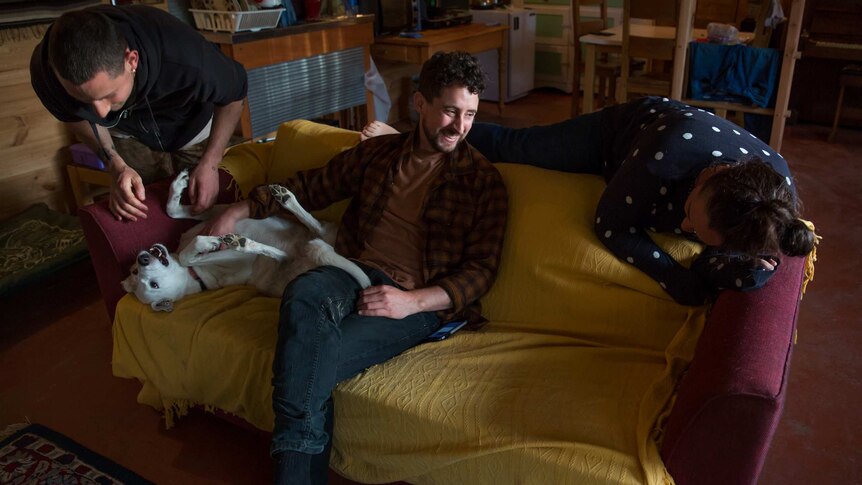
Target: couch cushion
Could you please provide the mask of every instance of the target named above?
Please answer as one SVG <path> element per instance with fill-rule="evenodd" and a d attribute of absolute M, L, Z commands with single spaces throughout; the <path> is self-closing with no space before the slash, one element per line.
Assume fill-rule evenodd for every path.
<path fill-rule="evenodd" d="M 360 141 L 358 132 L 347 130 L 305 120 L 295 120 L 281 124 L 276 140 L 268 179 L 270 183 L 285 181 L 297 172 L 323 166 L 335 155 L 354 146 Z M 334 222 L 339 222 L 349 203 L 349 198 L 324 209 L 311 212 L 319 219 Z"/>
<path fill-rule="evenodd" d="M 283 181 L 293 176 L 296 172 L 322 166 L 335 155 L 354 146 L 360 141 L 358 132 L 334 127 L 328 125 L 305 120 L 293 120 L 282 124 L 279 128 L 273 151 L 268 180 L 272 182 Z"/>
<path fill-rule="evenodd" d="M 654 350 L 666 349 L 678 330 L 679 324 L 687 319 L 692 308 L 677 305 L 657 283 L 632 265 L 618 259 L 601 244 L 593 230 L 596 204 L 605 186 L 604 180 L 597 176 L 555 172 L 524 165 L 498 164 L 510 195 L 509 225 L 505 236 L 501 267 L 493 289 L 482 299 L 484 315 L 495 323 L 492 329 L 538 332 L 572 337 L 590 345 L 613 345 Z M 655 241 L 685 266 L 699 253 L 702 246 L 679 237 L 653 234 Z"/>
<path fill-rule="evenodd" d="M 242 144 L 230 149 L 221 164 L 221 168 L 234 176 L 237 186 L 243 197 L 255 187 L 265 183 L 276 183 L 285 181 L 300 171 L 322 166 L 338 153 L 354 146 L 360 141 L 358 132 L 343 129 L 305 120 L 293 120 L 280 124 L 275 142 L 262 144 Z M 335 204 L 328 208 L 312 213 L 320 219 L 335 222 L 339 221 L 348 204 L 349 199 Z"/>

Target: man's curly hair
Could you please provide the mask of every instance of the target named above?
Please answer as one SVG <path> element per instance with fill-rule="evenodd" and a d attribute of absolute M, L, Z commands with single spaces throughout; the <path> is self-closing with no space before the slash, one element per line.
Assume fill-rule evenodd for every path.
<path fill-rule="evenodd" d="M 475 57 L 466 52 L 460 51 L 452 52 L 437 52 L 429 60 L 425 62 L 420 73 L 418 90 L 426 100 L 431 101 L 435 98 L 440 96 L 443 88 L 451 86 L 461 86 L 467 88 L 471 94 L 480 94 L 485 88 L 485 76 Z"/>

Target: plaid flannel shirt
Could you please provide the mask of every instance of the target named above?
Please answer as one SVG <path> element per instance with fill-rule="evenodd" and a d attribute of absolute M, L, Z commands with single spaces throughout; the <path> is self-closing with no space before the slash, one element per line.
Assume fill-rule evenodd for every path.
<path fill-rule="evenodd" d="M 434 181 L 426 197 L 422 222 L 426 229 L 423 272 L 425 287 L 440 286 L 451 298 L 454 307 L 437 313 L 441 320 L 467 319 L 474 324 L 483 322 L 478 299 L 489 290 L 496 276 L 500 261 L 507 217 L 507 192 L 501 176 L 495 167 L 473 147 L 463 141 L 452 153 L 446 155 L 446 165 Z M 325 167 L 300 172 L 282 184 L 290 189 L 305 208 L 310 211 L 322 209 L 337 201 L 353 197 L 342 219 L 335 246 L 340 255 L 357 259 L 373 227 L 378 223 L 391 192 L 394 178 L 399 162 L 410 157 L 417 131 L 408 133 L 374 137 L 333 157 Z M 258 186 L 249 196 L 252 217 L 257 219 L 287 213 L 272 196 L 267 186 Z"/>

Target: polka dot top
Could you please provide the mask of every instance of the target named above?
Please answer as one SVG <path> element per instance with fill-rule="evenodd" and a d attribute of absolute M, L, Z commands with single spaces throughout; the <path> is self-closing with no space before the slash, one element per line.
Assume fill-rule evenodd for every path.
<path fill-rule="evenodd" d="M 756 155 L 786 178 L 786 183 L 793 185 L 786 161 L 765 143 L 735 124 L 703 110 L 661 97 L 650 97 L 633 102 L 606 108 L 602 113 L 602 141 L 603 173 L 608 185 L 596 209 L 595 230 L 600 239 L 614 254 L 648 274 L 678 302 L 686 304 L 702 304 L 710 290 L 725 288 L 750 289 L 761 287 L 773 272 L 755 269 L 749 258 L 708 247 L 689 271 L 659 248 L 648 235 L 652 232 L 671 232 L 697 241 L 696 235 L 684 232 L 680 226 L 685 217 L 684 204 L 699 173 L 715 163 L 733 163 Z"/>

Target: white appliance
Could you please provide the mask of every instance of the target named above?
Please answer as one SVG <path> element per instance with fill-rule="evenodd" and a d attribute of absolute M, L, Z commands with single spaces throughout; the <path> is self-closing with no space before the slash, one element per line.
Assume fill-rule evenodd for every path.
<path fill-rule="evenodd" d="M 508 59 L 506 63 L 507 79 L 507 98 L 503 101 L 508 102 L 524 96 L 530 92 L 534 86 L 535 40 L 536 32 L 536 19 L 535 12 L 520 8 L 501 8 L 488 10 L 474 9 L 470 10 L 474 23 L 482 23 L 492 25 L 509 25 L 508 52 Z M 487 75 L 486 89 L 479 99 L 490 101 L 499 101 L 499 82 L 498 53 L 496 49 L 480 52 L 476 56 Z"/>

